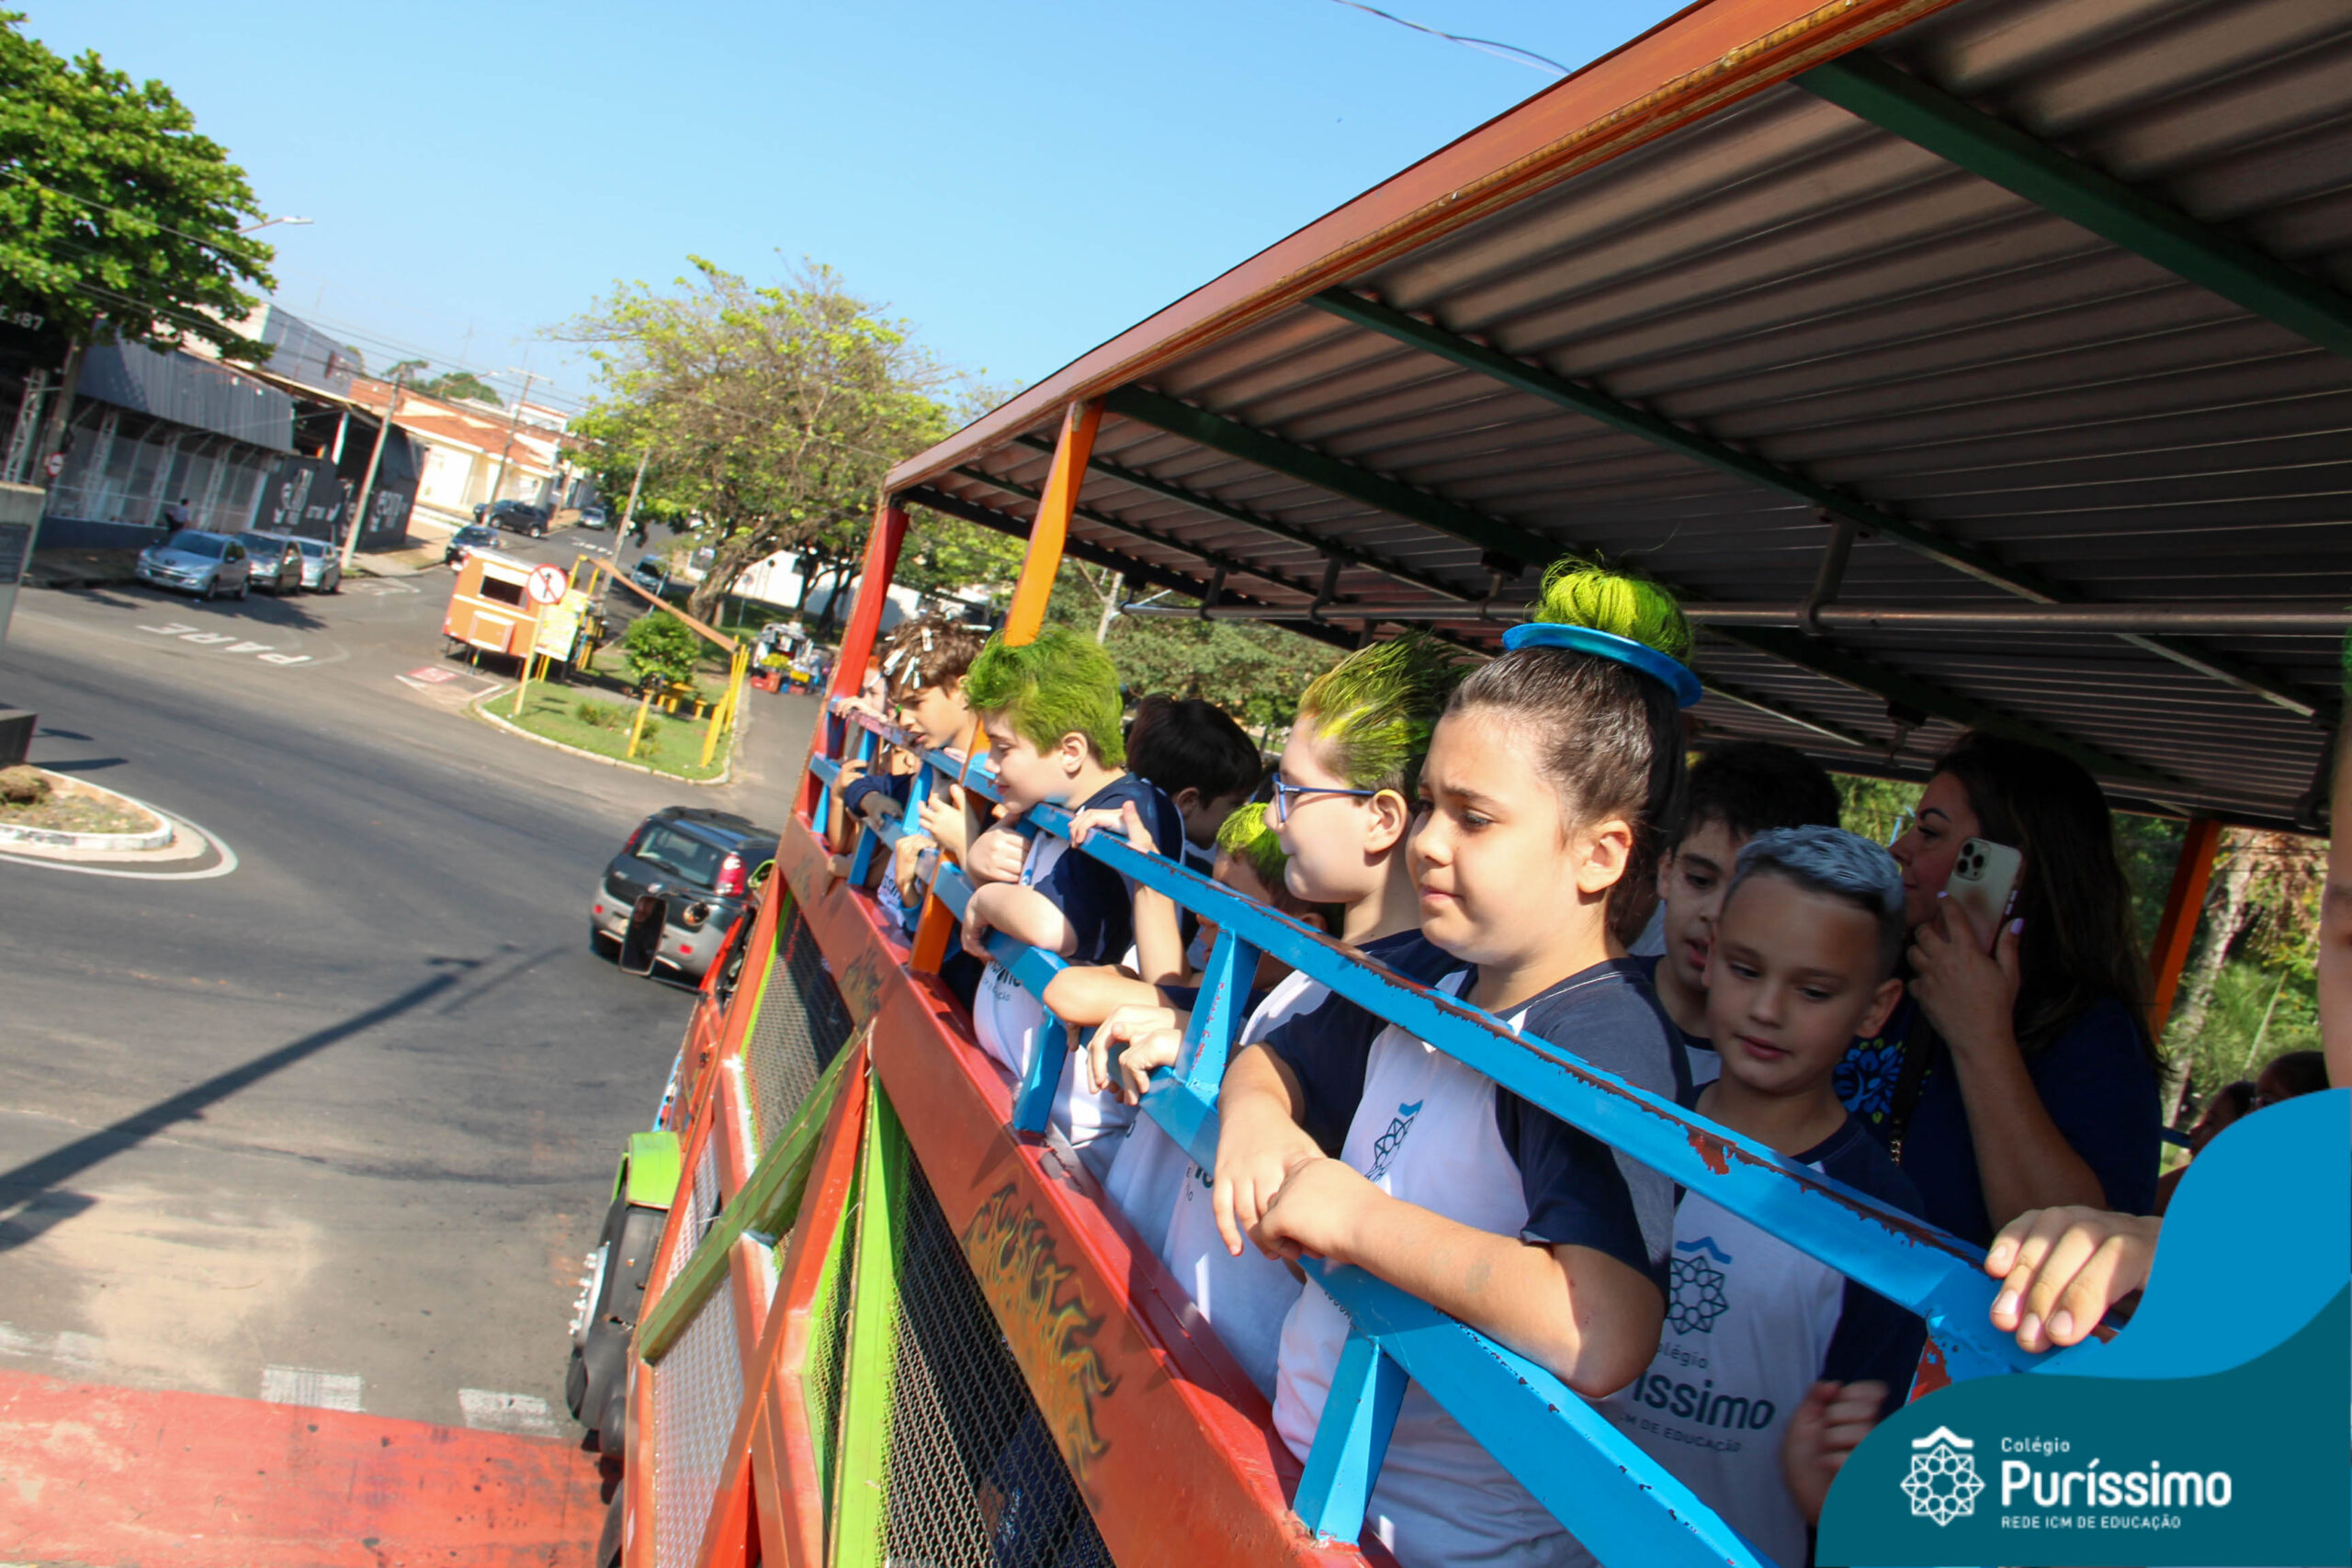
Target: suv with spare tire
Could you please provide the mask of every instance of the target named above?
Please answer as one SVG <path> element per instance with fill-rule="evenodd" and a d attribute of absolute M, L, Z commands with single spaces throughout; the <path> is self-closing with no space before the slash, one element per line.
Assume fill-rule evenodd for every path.
<path fill-rule="evenodd" d="M 750 904 L 753 874 L 775 857 L 779 834 L 736 815 L 705 808 L 674 807 L 658 811 L 642 822 L 606 867 L 591 898 L 591 943 L 600 953 L 616 947 L 620 966 L 628 973 L 650 974 L 658 966 L 698 983 L 720 953 L 727 934 Z"/>

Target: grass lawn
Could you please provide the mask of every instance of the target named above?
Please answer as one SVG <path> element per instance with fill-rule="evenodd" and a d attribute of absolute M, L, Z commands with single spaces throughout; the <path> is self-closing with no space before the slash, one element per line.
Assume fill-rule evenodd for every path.
<path fill-rule="evenodd" d="M 634 706 L 634 688 L 626 663 L 624 651 L 617 640 L 600 647 L 591 660 L 587 672 L 607 689 L 614 701 L 626 699 Z M 728 682 L 727 663 L 715 658 L 697 664 L 694 683 L 706 701 L 715 703 L 724 696 Z"/>
<path fill-rule="evenodd" d="M 594 695 L 579 687 L 533 682 L 519 719 L 514 715 L 512 691 L 487 703 L 484 710 L 537 736 L 601 755 L 631 761 L 686 779 L 716 778 L 727 766 L 730 738 L 722 735 L 707 769 L 699 763 L 708 722 L 663 713 L 657 707 L 649 712 L 635 758 L 625 757 L 637 706 Z M 591 722 L 580 715 L 584 705 L 604 722 Z"/>

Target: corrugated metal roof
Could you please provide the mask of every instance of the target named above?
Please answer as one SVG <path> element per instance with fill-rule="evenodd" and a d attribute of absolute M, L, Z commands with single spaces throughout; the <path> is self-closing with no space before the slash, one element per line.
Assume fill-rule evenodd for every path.
<path fill-rule="evenodd" d="M 1915 542 L 1883 532 L 1857 542 L 1837 596 L 1842 604 L 1966 607 L 2034 598 L 2244 610 L 2352 604 L 2352 360 L 1782 79 L 1343 276 L 1344 289 L 1878 509 Z M 1046 479 L 1053 396 L 1105 390 L 1107 373 L 1307 454 L 1340 459 L 1520 535 L 1635 564 L 1702 601 L 1793 605 L 1810 591 L 1832 532 L 1807 500 L 1666 447 L 1268 283 L 1216 331 L 1197 305 L 1222 279 L 1050 384 L 894 475 L 1023 519 Z M 2313 782 L 2339 678 L 2335 631 L 2151 637 L 2027 629 L 1708 631 L 1695 662 L 1721 694 L 1699 709 L 1711 729 L 1790 740 L 1840 766 L 1919 762 L 1971 717 L 2038 729 L 2091 755 L 2119 794 L 2256 821 L 2290 821 Z M 2336 290 L 2352 289 L 2352 10 L 2298 0 L 1962 0 L 1875 40 L 1875 57 Z M 1335 595 L 1389 607 L 1482 598 L 1498 582 L 1478 543 L 1227 449 L 1147 423 L 1114 395 L 1071 537 L 1205 585 L 1221 563 L 1228 590 L 1295 612 L 1324 588 L 1326 545 L 1345 547 Z M 1606 62 L 1672 57 L 1673 29 L 1722 25 L 1717 0 Z M 1600 78 L 1599 66 L 1512 114 L 1553 113 Z M 1511 145 L 1510 115 L 1454 148 Z M 1890 716 L 1889 696 L 1925 710 L 1916 731 Z"/>

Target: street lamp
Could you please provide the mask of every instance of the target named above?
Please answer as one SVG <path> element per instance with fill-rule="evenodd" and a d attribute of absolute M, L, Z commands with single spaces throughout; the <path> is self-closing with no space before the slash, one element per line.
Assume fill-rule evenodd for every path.
<path fill-rule="evenodd" d="M 288 216 L 267 217 L 258 222 L 241 228 L 238 231 L 240 235 L 249 235 L 272 225 L 282 224 L 292 226 L 310 225 L 314 221 L 309 217 Z"/>

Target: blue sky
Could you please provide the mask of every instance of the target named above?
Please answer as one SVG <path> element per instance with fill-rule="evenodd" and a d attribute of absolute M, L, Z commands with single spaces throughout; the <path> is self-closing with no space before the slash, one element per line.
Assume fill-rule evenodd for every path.
<path fill-rule="evenodd" d="M 593 394 L 586 366 L 537 335 L 626 278 L 666 283 L 694 253 L 764 282 L 808 257 L 833 265 L 863 296 L 888 303 L 942 361 L 1000 386 L 1032 382 L 1197 285 L 1546 85 L 1545 73 L 1395 26 L 1329 0 L 1123 0 L 1089 6 L 1027 0 L 806 5 L 416 4 L 399 8 L 141 0 L 22 0 L 30 33 L 62 53 L 95 48 L 118 70 L 165 81 L 245 168 L 266 209 L 315 221 L 275 230 L 281 302 L 360 346 L 376 366 L 410 355 L 492 373 L 524 365 L 553 379 L 559 404 Z M 1518 0 L 1388 0 L 1397 15 L 1581 64 L 1672 13 L 1662 0 L 1593 6 Z"/>

